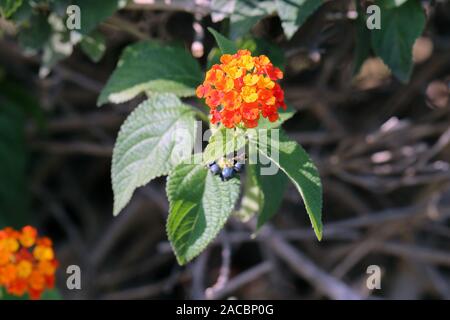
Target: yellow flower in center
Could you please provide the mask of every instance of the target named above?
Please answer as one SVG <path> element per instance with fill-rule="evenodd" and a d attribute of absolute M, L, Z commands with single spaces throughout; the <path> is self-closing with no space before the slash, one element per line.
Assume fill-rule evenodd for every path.
<path fill-rule="evenodd" d="M 26 278 L 31 274 L 33 267 L 31 263 L 31 262 L 24 260 L 22 261 L 20 261 L 17 266 L 17 276 L 21 278 Z"/>
<path fill-rule="evenodd" d="M 241 94 L 243 100 L 248 103 L 255 102 L 258 98 L 258 93 L 257 95 L 256 90 L 254 87 L 246 86 L 244 87 L 243 88 Z"/>

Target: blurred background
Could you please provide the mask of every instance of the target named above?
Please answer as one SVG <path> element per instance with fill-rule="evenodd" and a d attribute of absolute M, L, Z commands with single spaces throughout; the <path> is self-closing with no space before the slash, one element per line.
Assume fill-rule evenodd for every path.
<path fill-rule="evenodd" d="M 165 178 L 160 178 L 137 191 L 127 208 L 117 217 L 113 217 L 110 166 L 113 145 L 122 122 L 144 97 L 117 105 L 95 106 L 98 95 L 114 69 L 123 48 L 139 40 L 155 39 L 165 43 L 180 43 L 206 66 L 209 54 L 216 43 L 205 27 L 226 31 L 229 1 L 122 1 L 109 7 L 109 1 L 91 1 L 91 5 L 104 8 L 93 38 L 72 46 L 73 39 L 59 41 L 60 47 L 53 51 L 43 44 L 56 33 L 57 23 L 45 23 L 50 15 L 64 14 L 68 1 L 30 1 L 31 13 L 24 11 L 13 20 L 0 17 L 0 227 L 30 224 L 54 240 L 60 266 L 57 276 L 57 286 L 64 299 L 208 299 L 235 297 L 242 299 L 335 299 L 356 298 L 411 299 L 450 299 L 450 110 L 449 95 L 450 73 L 450 3 L 446 1 L 421 1 L 427 16 L 425 30 L 415 43 L 413 50 L 414 71 L 408 83 L 399 82 L 378 57 L 370 57 L 363 61 L 358 74 L 354 75 L 357 14 L 355 0 L 327 1 L 287 40 L 277 14 L 259 14 L 251 30 L 239 40 L 263 44 L 264 50 L 284 63 L 285 78 L 282 83 L 288 101 L 297 112 L 284 126 L 289 135 L 305 147 L 319 168 L 324 189 L 324 236 L 320 243 L 316 240 L 300 198 L 292 185 L 287 189 L 281 208 L 269 226 L 255 239 L 246 225 L 233 218 L 215 242 L 200 256 L 186 267 L 179 267 L 168 243 L 164 228 L 169 206 L 165 194 Z M 81 266 L 83 290 L 67 290 L 65 269 L 72 264 Z M 369 265 L 380 266 L 381 289 L 370 290 L 366 285 Z M 360 1 L 363 7 L 373 1 Z"/>

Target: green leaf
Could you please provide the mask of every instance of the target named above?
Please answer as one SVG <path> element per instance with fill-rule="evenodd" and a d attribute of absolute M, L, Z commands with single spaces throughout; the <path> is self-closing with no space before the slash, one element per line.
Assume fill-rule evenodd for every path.
<path fill-rule="evenodd" d="M 268 131 L 270 137 L 266 136 L 264 130 L 249 130 L 250 149 L 256 148 L 263 159 L 266 158 L 283 171 L 296 187 L 303 199 L 308 214 L 316 235 L 320 241 L 322 237 L 322 223 L 321 219 L 322 203 L 322 187 L 318 171 L 310 158 L 300 145 L 295 142 L 290 140 L 281 130 L 273 129 Z M 267 139 L 258 138 L 258 134 L 267 137 Z M 279 134 L 277 138 L 277 131 Z"/>
<path fill-rule="evenodd" d="M 195 123 L 194 114 L 191 107 L 184 104 L 173 94 L 158 94 L 138 106 L 130 115 L 121 127 L 113 153 L 112 166 L 112 183 L 114 194 L 114 215 L 118 214 L 129 201 L 135 189 L 146 184 L 156 177 L 168 174 L 171 169 L 181 162 L 183 158 L 189 157 L 193 147 L 195 130 Z"/>
<path fill-rule="evenodd" d="M 288 180 L 285 174 L 281 171 L 274 175 L 260 175 L 261 165 L 259 164 L 249 164 L 246 168 L 246 179 L 244 193 L 241 202 L 241 206 L 237 214 L 243 221 L 246 221 L 254 215 L 258 213 L 257 229 L 264 225 L 267 221 L 275 215 L 281 205 Z"/>
<path fill-rule="evenodd" d="M 30 19 L 28 23 L 21 28 L 18 38 L 21 46 L 26 49 L 33 50 L 37 50 L 42 49 L 49 39 L 52 33 L 52 29 L 48 21 L 46 16 L 42 14 L 33 14 Z"/>
<path fill-rule="evenodd" d="M 260 187 L 257 177 L 257 165 L 247 164 L 245 171 L 245 184 L 243 194 L 241 201 L 239 210 L 234 213 L 241 221 L 246 222 L 250 220 L 253 216 L 260 212 L 264 205 L 264 195 Z"/>
<path fill-rule="evenodd" d="M 222 127 L 211 135 L 209 142 L 203 153 L 203 162 L 206 164 L 213 162 L 220 158 L 240 150 L 240 149 L 244 148 L 246 143 L 245 134 L 243 130 L 238 128 L 233 130 Z"/>
<path fill-rule="evenodd" d="M 200 254 L 217 235 L 228 219 L 239 196 L 239 180 L 235 178 L 224 182 L 217 176 L 208 171 L 205 166 L 194 164 L 180 164 L 169 175 L 167 183 L 167 193 L 170 204 L 170 210 L 167 225 L 168 237 L 180 265 L 185 264 Z"/>
<path fill-rule="evenodd" d="M 203 75 L 198 62 L 187 52 L 183 48 L 167 46 L 162 46 L 155 42 L 151 41 L 144 41 L 127 47 L 121 57 L 116 68 L 101 93 L 97 103 L 99 105 L 109 102 L 120 103 L 130 100 L 142 92 L 149 91 L 157 93 L 170 91 L 178 96 L 190 96 L 194 95 L 196 86 L 201 83 Z"/>
<path fill-rule="evenodd" d="M 407 82 L 411 75 L 413 63 L 412 58 L 412 50 L 415 40 L 421 35 L 425 25 L 425 15 L 419 0 L 410 0 L 398 7 L 390 8 L 385 7 L 386 0 L 380 0 L 375 3 L 381 7 L 381 29 L 377 29 L 371 30 L 371 34 L 372 46 L 376 55 L 380 57 L 391 70 L 396 77 L 403 82 Z"/>
<path fill-rule="evenodd" d="M 103 56 L 106 50 L 106 41 L 104 35 L 99 32 L 94 31 L 87 35 L 83 37 L 80 46 L 83 52 L 94 62 L 99 62 Z"/>
<path fill-rule="evenodd" d="M 288 39 L 292 38 L 295 33 L 303 24 L 308 18 L 311 15 L 323 4 L 323 0 L 276 0 L 277 11 L 281 21 L 284 32 Z"/>
<path fill-rule="evenodd" d="M 235 9 L 236 1 L 237 0 L 212 0 L 211 3 L 211 17 L 213 22 L 215 23 L 220 21 L 224 19 L 233 13 Z"/>
<path fill-rule="evenodd" d="M 96 28 L 98 24 L 99 24 L 107 18 L 113 15 L 117 9 L 119 9 L 121 3 L 124 3 L 124 1 L 118 0 L 104 0 L 100 1 L 84 0 L 76 0 L 71 3 L 80 7 L 81 15 L 81 29 L 78 31 L 83 34 L 88 34 Z"/>
<path fill-rule="evenodd" d="M 0 224 L 0 228 L 7 226 L 17 227 L 22 227 L 25 223 L 29 223 L 28 210 L 28 191 L 26 181 L 26 173 L 27 153 L 25 145 L 24 117 L 18 106 L 12 101 L 3 96 L 0 96 L 0 157 L 1 161 L 0 172 Z"/>
<path fill-rule="evenodd" d="M 262 206 L 258 216 L 257 225 L 257 230 L 261 227 L 275 215 L 281 205 L 283 199 L 284 193 L 287 187 L 288 179 L 285 173 L 281 171 L 274 175 L 260 175 L 260 165 L 254 165 L 254 173 L 256 176 L 256 180 L 260 189 Z"/>
<path fill-rule="evenodd" d="M 23 0 L 0 0 L 0 16 L 5 17 L 3 18 L 8 18 L 19 9 L 23 2 Z"/>
<path fill-rule="evenodd" d="M 246 34 L 258 21 L 267 16 L 275 12 L 276 8 L 274 1 L 246 0 L 237 0 L 236 2 L 235 9 L 233 13 L 230 17 L 230 38 L 235 39 Z"/>
<path fill-rule="evenodd" d="M 232 41 L 228 39 L 212 28 L 208 26 L 208 29 L 214 37 L 223 55 L 224 54 L 234 54 L 237 52 L 237 48 L 236 44 Z"/>

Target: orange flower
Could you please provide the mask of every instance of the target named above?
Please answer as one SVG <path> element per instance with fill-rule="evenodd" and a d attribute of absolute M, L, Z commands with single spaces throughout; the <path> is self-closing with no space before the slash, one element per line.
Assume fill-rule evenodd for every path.
<path fill-rule="evenodd" d="M 240 125 L 250 128 L 257 127 L 260 115 L 273 122 L 279 118 L 278 113 L 279 108 L 286 108 L 284 101 L 284 92 L 276 81 L 283 78 L 283 72 L 271 63 L 269 58 L 264 55 L 254 58 L 248 50 L 239 50 L 235 55 L 225 54 L 220 57 L 220 64 L 214 64 L 206 74 L 205 80 L 196 90 L 197 97 L 204 98 L 206 103 L 210 108 L 210 115 L 211 123 L 215 124 L 221 122 L 226 128 L 233 128 Z"/>
<path fill-rule="evenodd" d="M 0 231 L 0 286 L 4 286 L 7 292 L 12 295 L 21 296 L 28 293 L 31 299 L 39 299 L 43 291 L 47 288 L 53 287 L 55 279 L 55 274 L 58 263 L 55 259 L 51 239 L 44 237 L 38 238 L 36 229 L 30 226 L 25 226 L 21 231 L 17 231 L 11 228 L 6 228 Z"/>

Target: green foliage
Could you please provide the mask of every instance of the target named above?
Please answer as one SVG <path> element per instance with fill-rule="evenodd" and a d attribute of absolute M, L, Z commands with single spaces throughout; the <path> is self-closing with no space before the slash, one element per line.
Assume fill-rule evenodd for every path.
<path fill-rule="evenodd" d="M 277 11 L 282 23 L 282 26 L 286 35 L 289 40 L 298 29 L 306 21 L 308 17 L 316 11 L 322 4 L 324 0 L 276 0 Z"/>
<path fill-rule="evenodd" d="M 274 216 L 277 212 L 282 202 L 285 191 L 287 187 L 288 179 L 284 172 L 280 171 L 274 175 L 259 175 L 260 165 L 254 165 L 252 172 L 255 176 L 255 180 L 260 191 L 260 209 L 257 222 L 257 227 L 258 229 L 262 226 Z"/>
<path fill-rule="evenodd" d="M 260 155 L 271 160 L 272 163 L 282 170 L 296 187 L 302 197 L 308 214 L 317 237 L 320 241 L 322 237 L 322 223 L 321 219 L 322 203 L 322 188 L 318 171 L 310 158 L 300 145 L 295 142 L 290 140 L 282 131 L 279 131 L 279 141 L 274 134 L 273 130 L 269 139 L 258 139 L 256 130 L 249 133 L 249 139 L 256 147 Z M 274 156 L 278 154 L 278 158 Z"/>
<path fill-rule="evenodd" d="M 118 9 L 121 2 L 124 2 L 120 0 L 104 0 L 100 1 L 84 0 L 76 0 L 71 3 L 80 6 L 81 16 L 81 28 L 80 32 L 86 35 L 95 29 L 97 25 L 113 14 Z"/>
<path fill-rule="evenodd" d="M 49 39 L 52 33 L 52 29 L 50 25 L 47 20 L 47 17 L 41 14 L 33 14 L 28 22 L 24 24 L 23 28 L 19 34 L 19 41 L 22 47 L 26 49 L 37 50 L 42 49 Z"/>
<path fill-rule="evenodd" d="M 94 31 L 88 35 L 84 36 L 80 44 L 82 51 L 94 62 L 99 62 L 102 58 L 106 50 L 106 41 L 104 36 L 98 31 Z"/>
<path fill-rule="evenodd" d="M 8 18 L 19 9 L 23 2 L 23 0 L 0 0 L 0 16 L 2 16 L 6 18 Z"/>
<path fill-rule="evenodd" d="M 260 20 L 268 15 L 272 14 L 276 11 L 276 7 L 274 1 L 246 0 L 236 0 L 235 8 L 234 12 L 230 15 L 230 35 L 231 39 L 235 39 L 244 35 Z"/>
<path fill-rule="evenodd" d="M 61 295 L 57 289 L 48 289 L 43 292 L 41 296 L 40 300 L 62 300 L 62 299 Z M 25 300 L 29 300 L 30 298 L 28 294 L 26 294 L 20 297 L 8 294 L 4 289 L 4 288 L 0 287 L 0 300 L 18 300 L 22 301 Z"/>
<path fill-rule="evenodd" d="M 155 92 L 170 92 L 182 97 L 194 95 L 196 86 L 201 83 L 203 75 L 197 61 L 187 52 L 181 48 L 168 46 L 164 46 L 152 41 L 146 41 L 131 45 L 125 49 L 118 63 L 117 67 L 109 79 L 101 93 L 98 100 L 98 106 L 108 102 L 119 103 L 127 101 L 139 94 L 146 91 Z"/>
<path fill-rule="evenodd" d="M 167 93 L 155 95 L 139 105 L 130 115 L 121 127 L 114 149 L 112 163 L 112 182 L 114 194 L 114 214 L 117 215 L 129 201 L 135 189 L 146 184 L 158 176 L 165 175 L 185 157 L 189 157 L 193 146 L 195 130 L 195 123 L 194 114 L 191 108 L 180 101 L 175 95 Z"/>
<path fill-rule="evenodd" d="M 20 227 L 24 225 L 27 221 L 28 205 L 28 192 L 26 184 L 26 173 L 27 153 L 25 145 L 24 124 L 24 115 L 14 102 L 4 96 L 0 96 L 0 157 L 2 164 L 0 167 L 0 228 L 7 226 Z"/>
<path fill-rule="evenodd" d="M 409 0 L 397 7 L 387 8 L 384 6 L 392 1 L 380 0 L 376 2 L 381 8 L 381 30 L 371 30 L 372 47 L 376 55 L 382 58 L 384 62 L 400 80 L 404 82 L 408 81 L 412 71 L 413 62 L 412 61 L 412 49 L 415 41 L 421 34 L 425 25 L 425 15 L 419 0 Z"/>
<path fill-rule="evenodd" d="M 208 27 L 208 29 L 214 37 L 223 55 L 224 54 L 234 54 L 238 51 L 236 44 L 232 41 L 226 38 L 212 28 Z"/>
<path fill-rule="evenodd" d="M 281 171 L 274 175 L 260 175 L 261 166 L 258 164 L 252 164 L 247 166 L 245 188 L 243 197 L 241 203 L 241 208 L 237 214 L 245 221 L 252 217 L 253 215 L 258 214 L 257 225 L 257 230 L 273 217 L 276 214 L 281 204 L 287 186 L 288 180 L 285 174 Z"/>
<path fill-rule="evenodd" d="M 366 23 L 367 17 L 363 9 L 358 3 L 358 13 L 356 37 L 356 43 L 354 69 L 354 74 L 358 73 L 363 63 L 370 55 L 372 50 L 377 57 L 378 55 L 400 81 L 405 82 L 409 80 L 413 68 L 412 53 L 413 46 L 417 38 L 422 34 L 425 24 L 425 15 L 419 0 L 379 0 L 375 3 L 380 7 L 381 29 L 368 30 Z"/>
<path fill-rule="evenodd" d="M 170 173 L 167 183 L 167 192 L 170 204 L 170 211 L 167 223 L 167 230 L 168 236 L 177 258 L 178 262 L 182 265 L 188 262 L 198 255 L 218 234 L 232 212 L 239 195 L 239 180 L 235 178 L 226 182 L 222 182 L 219 177 L 211 174 L 204 166 L 196 164 L 180 164 Z"/>

